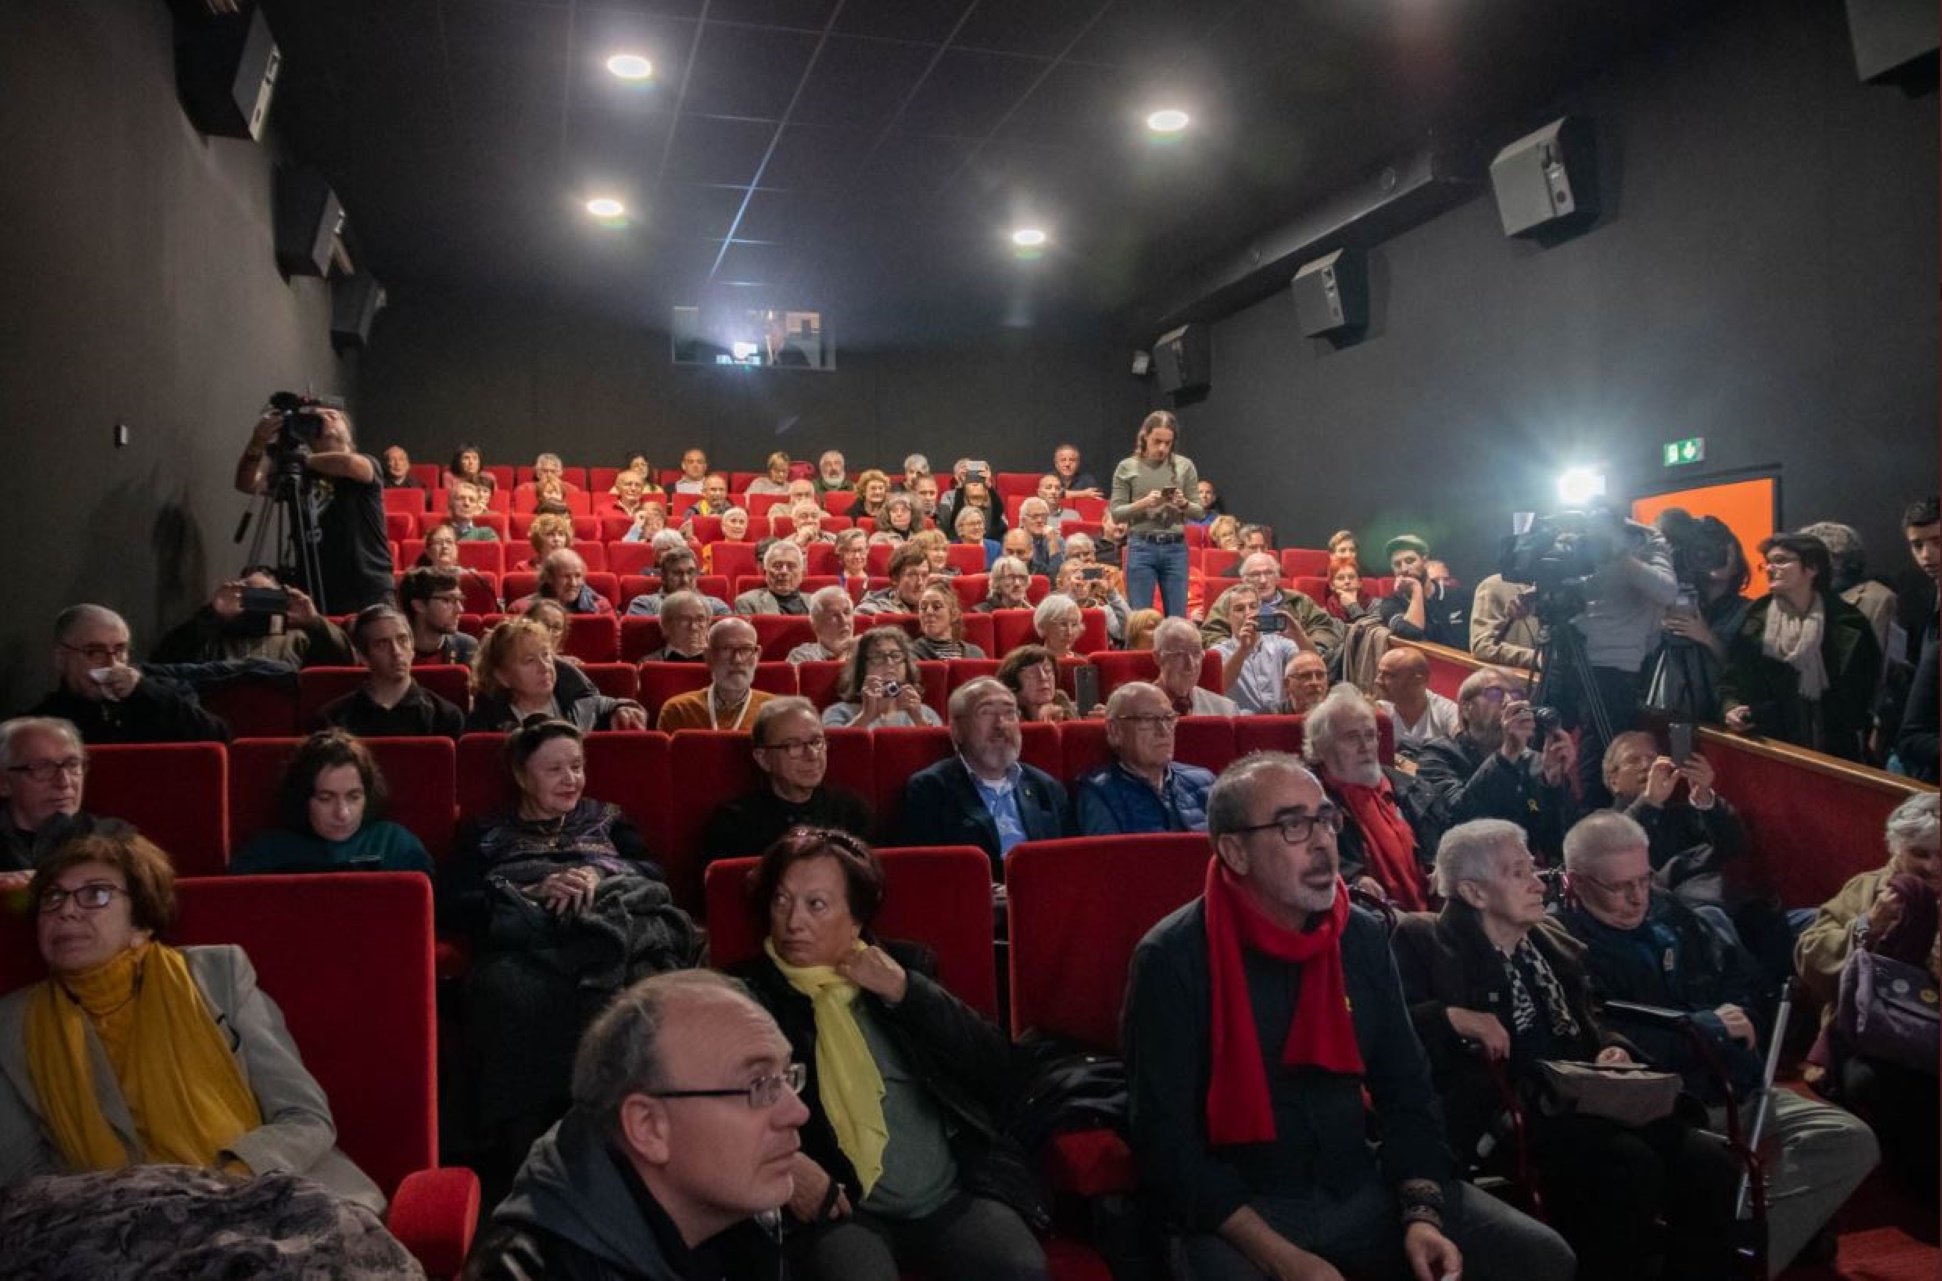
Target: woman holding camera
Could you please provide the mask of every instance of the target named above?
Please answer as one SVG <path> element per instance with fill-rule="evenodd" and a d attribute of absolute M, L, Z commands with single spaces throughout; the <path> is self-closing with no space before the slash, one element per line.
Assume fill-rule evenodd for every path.
<path fill-rule="evenodd" d="M 1143 420 L 1137 436 L 1135 453 L 1120 462 L 1113 473 L 1110 514 L 1130 527 L 1127 561 L 1128 599 L 1133 605 L 1145 607 L 1158 589 L 1166 616 L 1184 616 L 1187 608 L 1188 557 L 1183 527 L 1205 515 L 1195 498 L 1199 478 L 1192 460 L 1173 453 L 1179 425 L 1172 412 L 1155 411 Z"/>
<path fill-rule="evenodd" d="M 1720 718 L 1719 685 L 1727 655 L 1727 641 L 1739 630 L 1750 604 L 1744 592 L 1751 575 L 1743 550 L 1729 527 L 1714 517 L 1695 518 L 1678 508 L 1661 513 L 1655 524 L 1671 546 L 1680 589 L 1679 601 L 1666 611 L 1660 626 L 1665 635 L 1654 663 L 1645 705 L 1695 720 L 1713 721 Z"/>
<path fill-rule="evenodd" d="M 841 700 L 823 712 L 825 726 L 866 728 L 879 727 L 938 726 L 943 722 L 936 712 L 924 702 L 921 678 L 910 638 L 899 628 L 886 626 L 871 629 L 858 638 L 846 660 L 837 691 Z"/>

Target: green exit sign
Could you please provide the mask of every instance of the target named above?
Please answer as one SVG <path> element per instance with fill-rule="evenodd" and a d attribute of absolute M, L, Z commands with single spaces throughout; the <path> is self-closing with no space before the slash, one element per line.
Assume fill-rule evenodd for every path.
<path fill-rule="evenodd" d="M 1705 456 L 1705 444 L 1703 436 L 1665 443 L 1663 447 L 1663 464 L 1667 467 L 1682 466 L 1702 461 Z"/>

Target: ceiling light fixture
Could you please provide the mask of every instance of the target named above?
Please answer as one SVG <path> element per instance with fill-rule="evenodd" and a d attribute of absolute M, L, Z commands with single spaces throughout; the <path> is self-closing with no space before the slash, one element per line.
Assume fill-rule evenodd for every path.
<path fill-rule="evenodd" d="M 623 80 L 638 81 L 649 79 L 653 73 L 653 65 L 649 59 L 638 54 L 624 53 L 613 55 L 607 59 L 606 66 L 610 73 Z"/>
<path fill-rule="evenodd" d="M 1171 134 L 1180 132 L 1186 128 L 1190 121 L 1189 113 L 1175 108 L 1153 111 L 1146 119 L 1147 126 L 1152 132 L 1162 134 Z"/>
<path fill-rule="evenodd" d="M 597 197 L 587 201 L 585 207 L 587 212 L 596 218 L 609 220 L 624 217 L 627 208 L 622 201 L 609 197 Z"/>
<path fill-rule="evenodd" d="M 1011 239 L 1014 244 L 1022 248 L 1034 248 L 1042 246 L 1047 242 L 1047 234 L 1043 230 L 1035 228 L 1020 228 L 1012 233 Z"/>

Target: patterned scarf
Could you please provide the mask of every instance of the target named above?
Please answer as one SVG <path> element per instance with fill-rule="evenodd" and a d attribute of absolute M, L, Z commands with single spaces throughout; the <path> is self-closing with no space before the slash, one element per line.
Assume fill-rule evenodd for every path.
<path fill-rule="evenodd" d="M 1524 980 L 1524 973 L 1527 968 L 1539 989 L 1550 1030 L 1557 1037 L 1569 1040 L 1579 1037 L 1580 1029 L 1562 985 L 1542 954 L 1526 934 L 1510 955 L 1493 948 L 1503 968 L 1510 991 L 1512 1031 L 1517 1034 L 1528 1033 L 1536 1027 L 1539 1014 L 1537 1003 Z"/>

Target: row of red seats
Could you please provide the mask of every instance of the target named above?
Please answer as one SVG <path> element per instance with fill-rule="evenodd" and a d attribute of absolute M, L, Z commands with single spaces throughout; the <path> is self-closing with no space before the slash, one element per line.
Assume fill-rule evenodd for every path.
<path fill-rule="evenodd" d="M 642 542 L 576 540 L 572 545 L 586 563 L 589 571 L 623 575 L 653 573 L 658 563 L 651 544 Z M 468 541 L 457 544 L 460 567 L 490 574 L 529 572 L 534 555 L 529 542 Z M 703 546 L 709 572 L 729 578 L 760 576 L 761 570 L 756 555 L 756 540 L 744 541 L 717 541 Z M 840 567 L 833 544 L 816 543 L 804 548 L 805 572 L 810 575 L 835 575 Z M 984 548 L 964 544 L 947 549 L 948 562 L 962 574 L 982 575 L 987 570 Z M 393 544 L 393 565 L 401 572 L 416 564 L 423 551 L 424 539 L 412 538 Z M 896 549 L 886 543 L 869 548 L 868 573 L 879 577 L 887 574 L 889 562 Z"/>
<path fill-rule="evenodd" d="M 383 499 L 386 512 L 417 516 L 429 513 L 444 514 L 448 509 L 447 490 L 407 488 L 385 489 Z M 487 511 L 507 515 L 533 515 L 539 503 L 537 491 L 523 485 L 513 490 L 495 489 L 487 497 Z M 570 515 L 581 517 L 606 514 L 613 500 L 604 491 L 595 492 L 573 488 L 560 496 Z M 756 516 L 765 516 L 778 506 L 790 504 L 786 495 L 730 491 L 729 501 Z M 830 492 L 817 499 L 827 518 L 851 517 L 858 497 L 854 492 Z M 699 493 L 671 493 L 650 499 L 661 504 L 671 518 L 680 519 L 702 499 Z M 1108 505 L 1104 499 L 1074 498 L 1067 503 L 1083 520 L 1098 521 Z M 1017 522 L 1021 505 L 1030 493 L 1001 498 L 1007 522 Z"/>
<path fill-rule="evenodd" d="M 610 466 L 565 465 L 561 474 L 566 483 L 604 495 L 610 492 L 622 469 Z M 537 476 L 532 465 L 490 464 L 480 469 L 492 476 L 498 487 L 507 488 L 534 482 Z M 1000 493 L 1033 492 L 1041 473 L 999 473 L 994 480 Z M 408 473 L 427 489 L 442 488 L 446 469 L 438 463 L 416 463 L 408 467 Z M 738 471 L 728 471 L 731 490 L 744 492 L 753 482 L 766 476 L 766 471 Z M 654 473 L 662 487 L 670 491 L 682 477 L 680 470 L 663 468 Z M 946 471 L 937 477 L 941 492 L 947 491 L 955 484 L 952 475 Z M 901 466 L 881 468 L 894 483 L 902 477 Z M 853 483 L 857 473 L 852 471 L 847 474 Z M 797 468 L 805 468 L 807 464 L 799 463 Z"/>
<path fill-rule="evenodd" d="M 537 591 L 538 574 L 524 569 L 505 574 L 467 569 L 460 574 L 465 612 L 485 614 L 503 612 L 505 607 Z M 659 575 L 632 573 L 620 574 L 590 567 L 585 584 L 620 611 L 638 596 L 660 590 Z M 696 590 L 730 604 L 742 593 L 765 586 L 765 576 L 745 568 L 731 577 L 723 572 L 698 575 Z M 989 596 L 989 577 L 982 571 L 954 576 L 949 580 L 962 610 L 972 611 Z M 824 586 L 838 585 L 835 569 L 806 574 L 798 587 L 803 594 L 812 594 Z M 852 600 L 860 600 L 865 592 L 890 585 L 887 575 L 871 575 L 863 584 L 851 583 Z M 1050 582 L 1043 575 L 1033 575 L 1026 598 L 1035 605 L 1050 593 Z"/>

